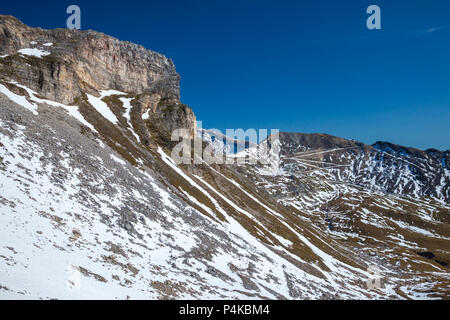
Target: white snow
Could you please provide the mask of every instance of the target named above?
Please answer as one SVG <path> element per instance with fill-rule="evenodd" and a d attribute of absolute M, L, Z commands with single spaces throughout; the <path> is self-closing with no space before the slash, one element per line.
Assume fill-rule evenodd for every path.
<path fill-rule="evenodd" d="M 0 283 L 11 291 L 0 290 L 0 298 L 13 299 L 17 298 L 102 299 L 157 299 L 161 294 L 150 285 L 154 281 L 171 281 L 174 287 L 186 288 L 179 294 L 178 299 L 218 299 L 222 293 L 227 299 L 249 299 L 248 290 L 244 285 L 239 275 L 251 267 L 255 275 L 252 279 L 258 287 L 258 292 L 262 297 L 277 298 L 273 292 L 292 299 L 290 286 L 294 285 L 304 298 L 322 299 L 322 292 L 337 294 L 343 299 L 368 297 L 367 291 L 353 284 L 366 280 L 365 273 L 347 266 L 328 255 L 305 238 L 300 239 L 315 252 L 329 268 L 331 272 L 324 272 L 326 279 L 314 276 L 289 261 L 298 260 L 302 266 L 306 263 L 283 247 L 264 244 L 250 233 L 220 205 L 231 201 L 226 198 L 213 202 L 216 210 L 223 213 L 228 223 L 206 218 L 188 205 L 180 208 L 180 203 L 174 203 L 170 189 L 166 189 L 146 172 L 139 174 L 139 184 L 113 185 L 114 197 L 99 193 L 91 194 L 97 206 L 89 207 L 77 201 L 75 195 L 84 188 L 79 179 L 81 171 L 72 167 L 70 154 L 63 154 L 63 166 L 69 169 L 63 188 L 57 186 L 48 176 L 54 169 L 52 163 L 44 168 L 40 159 L 43 155 L 38 146 L 26 142 L 26 137 L 20 129 L 14 138 L 0 133 L 2 144 L 0 155 L 7 164 L 6 170 L 0 172 L 0 194 L 16 205 L 0 204 Z M 195 258 L 189 252 L 204 240 L 197 235 L 207 226 L 212 225 L 221 233 L 227 234 L 226 242 L 232 250 L 218 249 L 212 253 L 211 260 Z M 132 236 L 118 225 L 121 210 L 129 198 L 139 202 L 134 211 L 139 222 L 133 225 L 140 237 Z M 220 193 L 217 189 L 203 181 L 197 182 L 174 164 L 172 160 L 159 148 L 158 152 L 165 163 L 207 197 L 214 199 L 209 192 Z M 100 175 L 91 184 L 100 190 L 105 188 L 104 176 L 117 174 L 104 166 L 101 158 L 96 159 Z M 389 294 L 399 297 L 391 287 L 398 284 L 397 279 L 390 277 L 384 291 L 369 293 L 373 297 L 384 298 Z M 160 192 L 162 204 L 155 205 L 141 187 L 148 185 Z M 188 215 L 194 212 L 199 225 L 194 226 L 184 223 L 170 208 Z M 214 217 L 214 210 L 196 199 L 189 190 L 180 190 L 187 198 Z M 126 251 L 127 257 L 110 252 L 108 243 L 117 244 Z M 162 215 L 167 223 L 163 226 L 160 219 L 149 219 L 148 207 Z M 106 282 L 99 281 L 81 272 L 81 267 L 104 278 Z M 209 273 L 212 266 L 230 278 L 225 280 Z M 112 159 L 124 165 L 126 170 L 133 167 L 113 154 L 106 155 Z M 26 182 L 20 177 L 26 174 L 21 168 L 25 168 L 35 179 Z M 292 242 L 284 238 L 274 235 L 285 247 L 290 247 Z M 138 273 L 135 277 L 124 266 L 129 264 L 138 269 Z M 81 236 L 78 240 L 73 238 L 73 230 L 80 230 Z M 112 256 L 117 263 L 108 263 L 104 258 Z M 201 286 L 205 283 L 215 289 L 207 291 Z M 310 267 L 322 271 L 316 264 L 310 263 Z M 111 221 L 108 225 L 101 221 L 103 217 Z M 192 279 L 189 273 L 195 273 L 199 278 Z M 286 279 L 287 275 L 293 278 L 290 285 Z M 225 238 L 217 237 L 215 241 L 223 242 Z"/>
<path fill-rule="evenodd" d="M 122 165 L 126 165 L 126 162 L 123 160 L 112 154 L 110 156 L 112 160 L 113 160 L 118 163 Z"/>
<path fill-rule="evenodd" d="M 428 231 L 418 227 L 409 225 L 406 223 L 405 222 L 392 219 L 391 221 L 400 227 L 404 229 L 430 237 L 439 237 Z"/>
<path fill-rule="evenodd" d="M 96 133 L 98 133 L 98 132 L 94 127 L 92 124 L 85 120 L 85 119 L 79 111 L 78 106 L 66 106 L 61 104 L 60 107 L 61 107 L 73 117 L 76 119 L 91 130 L 92 131 Z"/>
<path fill-rule="evenodd" d="M 192 185 L 213 201 L 217 209 L 225 216 L 228 223 L 227 227 L 229 231 L 239 236 L 251 245 L 267 255 L 275 261 L 268 266 L 260 266 L 269 268 L 276 269 L 279 263 L 293 267 L 290 263 L 276 255 L 261 243 L 254 237 L 237 221 L 226 212 L 209 193 L 195 182 L 185 173 L 175 165 L 171 158 L 167 156 L 161 148 L 158 148 L 158 152 L 166 163 Z M 364 271 L 346 264 L 334 258 L 311 243 L 307 238 L 300 234 L 283 221 L 279 221 L 289 229 L 322 260 L 325 265 L 332 271 L 330 272 L 320 271 L 327 279 L 326 283 L 338 291 L 339 285 L 334 280 L 338 274 L 352 281 L 363 278 L 369 275 Z M 249 217 L 253 217 L 247 212 L 238 206 L 223 195 L 199 176 L 194 176 L 199 180 L 223 200 L 237 211 Z M 323 280 L 297 269 L 296 274 L 313 282 Z M 292 242 L 277 235 L 274 235 L 282 244 L 288 247 L 292 245 Z M 188 195 L 186 191 L 181 190 L 192 201 L 205 209 L 204 205 L 200 205 L 193 197 Z M 299 257 L 295 256 L 297 261 L 304 262 Z M 268 232 L 270 232 L 261 225 L 259 225 Z M 275 249 L 283 249 L 280 246 Z M 280 292 L 285 292 L 279 288 Z"/>
<path fill-rule="evenodd" d="M 118 124 L 118 120 L 117 118 L 114 114 L 109 108 L 106 103 L 101 100 L 101 98 L 95 97 L 87 93 L 88 101 L 91 105 L 93 107 L 106 119 L 114 124 Z"/>
<path fill-rule="evenodd" d="M 49 105 L 55 107 L 59 107 L 63 109 L 73 117 L 94 132 L 98 133 L 91 123 L 86 121 L 79 111 L 77 106 L 68 106 L 54 101 L 43 99 L 36 97 L 36 92 L 32 90 L 25 86 L 21 85 L 16 82 L 12 81 L 11 83 L 27 91 L 28 95 L 30 96 L 30 100 L 37 103 L 41 103 Z M 28 103 L 29 103 L 25 97 L 21 97 Z"/>
<path fill-rule="evenodd" d="M 293 245 L 293 243 L 289 240 L 285 239 L 285 238 L 274 233 L 271 234 L 282 244 L 287 247 L 292 247 Z"/>
<path fill-rule="evenodd" d="M 136 226 L 137 231 L 145 237 L 141 240 L 130 236 L 123 229 L 116 226 L 110 228 L 101 222 L 97 211 L 78 203 L 74 196 L 82 188 L 76 176 L 81 172 L 74 170 L 69 176 L 64 185 L 64 190 L 53 183 L 47 175 L 52 172 L 52 166 L 43 168 L 40 159 L 43 155 L 37 146 L 26 142 L 26 138 L 20 130 L 13 139 L 0 133 L 1 140 L 4 146 L 0 147 L 0 157 L 7 159 L 8 167 L 0 175 L 0 188 L 2 196 L 15 203 L 14 207 L 0 203 L 0 284 L 8 288 L 7 292 L 0 288 L 0 299 L 48 299 L 52 298 L 67 299 L 125 299 L 129 296 L 135 299 L 155 299 L 159 297 L 158 292 L 150 286 L 149 281 L 191 283 L 188 276 L 170 267 L 171 261 L 181 265 L 181 261 L 176 261 L 172 257 L 181 255 L 184 251 L 176 251 L 165 244 L 170 242 L 188 251 L 198 241 L 194 235 L 184 230 L 182 223 L 167 215 L 167 220 L 176 227 L 167 235 L 168 230 L 162 228 L 160 223 L 137 213 L 146 223 Z M 124 187 L 114 186 L 117 192 L 116 196 L 112 199 L 103 195 L 94 195 L 99 204 L 102 214 L 113 220 L 113 225 L 117 225 L 115 209 L 111 205 L 121 207 L 126 197 Z M 115 258 L 118 263 L 135 267 L 139 270 L 135 279 L 128 269 L 112 264 L 104 263 L 104 258 L 112 254 L 108 249 L 108 243 L 119 245 L 127 251 L 128 260 L 117 254 Z M 28 182 L 29 187 L 25 187 L 20 179 L 21 173 L 15 168 L 18 163 L 37 179 Z M 104 278 L 107 282 L 99 281 L 80 272 L 80 266 Z M 82 236 L 78 241 L 73 238 L 73 230 L 79 230 Z M 191 287 L 200 293 L 200 285 L 193 283 Z M 179 298 L 189 298 L 190 294 L 184 293 Z M 143 197 L 139 202 L 143 205 L 148 201 Z M 32 157 L 22 157 L 29 150 Z M 126 278 L 132 285 L 123 285 Z M 101 172 L 107 172 L 106 168 L 102 167 Z M 118 276 L 120 280 L 115 280 L 112 276 Z M 138 190 L 133 190 L 134 194 L 139 194 Z M 69 157 L 65 162 L 70 165 Z"/>
<path fill-rule="evenodd" d="M 118 124 L 118 120 L 117 118 L 104 101 L 102 101 L 103 98 L 114 95 L 126 95 L 126 93 L 120 91 L 114 90 L 110 89 L 112 90 L 104 90 L 100 91 L 100 97 L 96 97 L 89 94 L 87 94 L 88 100 L 91 105 L 106 119 L 112 123 L 114 124 Z"/>
<path fill-rule="evenodd" d="M 127 120 L 127 122 L 129 126 L 129 131 L 131 132 L 138 142 L 140 142 L 140 138 L 139 137 L 134 130 L 131 120 L 130 114 L 132 106 L 131 107 L 131 102 L 132 98 L 123 98 L 123 97 L 119 99 L 123 104 L 123 106 L 126 110 L 124 114 L 124 116 Z"/>
<path fill-rule="evenodd" d="M 400 283 L 398 279 L 390 277 L 385 289 L 372 294 L 354 284 L 366 280 L 367 273 L 336 258 L 331 252 L 338 251 L 338 243 L 289 221 L 259 195 L 248 192 L 235 180 L 211 168 L 228 181 L 245 200 L 221 192 L 216 183 L 208 183 L 205 178 L 184 172 L 160 147 L 158 152 L 164 162 L 193 188 L 175 190 L 158 181 L 145 171 L 138 174 L 140 183 L 111 185 L 114 191 L 114 197 L 99 192 L 90 194 L 98 206 L 94 208 L 84 205 L 73 196 L 86 187 L 80 183 L 82 171 L 72 167 L 69 153 L 61 162 L 68 171 L 68 178 L 64 182 L 64 189 L 54 184 L 49 175 L 54 169 L 52 164 L 42 166 L 43 151 L 28 141 L 21 128 L 14 137 L 1 134 L 0 156 L 7 165 L 5 170 L 0 170 L 0 195 L 16 205 L 0 202 L 0 284 L 8 287 L 11 291 L 0 291 L 0 298 L 21 298 L 21 291 L 24 298 L 92 299 L 131 298 L 143 299 L 160 297 L 160 293 L 150 285 L 151 281 L 170 281 L 187 289 L 177 298 L 223 298 L 218 295 L 223 294 L 228 298 L 250 298 L 237 270 L 248 270 L 251 265 L 256 275 L 252 279 L 258 287 L 258 292 L 262 297 L 276 298 L 275 292 L 288 298 L 292 297 L 292 291 L 286 277 L 293 276 L 294 285 L 304 297 L 318 299 L 322 293 L 337 294 L 342 298 L 357 298 L 399 296 L 393 288 Z M 324 182 L 331 189 L 306 194 L 289 202 L 300 211 L 307 206 L 316 209 L 322 201 L 331 201 L 342 189 L 350 193 L 341 199 L 348 201 L 364 223 L 370 223 L 381 227 L 384 223 L 375 219 L 375 213 L 359 206 L 364 197 L 351 194 L 349 184 L 336 187 Z M 88 183 L 99 190 L 105 189 L 105 176 L 138 169 L 110 152 L 110 148 L 95 137 L 96 142 L 102 146 L 103 159 L 97 156 L 92 157 L 98 167 L 98 178 Z M 197 233 L 202 232 L 206 224 L 227 235 L 226 242 L 232 250 L 218 249 L 211 253 L 211 260 L 193 258 L 189 251 L 204 240 Z M 68 112 L 78 112 L 74 117 L 86 122 L 77 108 L 38 98 L 35 92 L 19 84 L 15 84 L 28 92 L 29 99 L 16 95 L 0 84 L 0 91 L 13 100 L 26 104 L 37 113 L 37 102 L 63 108 Z M 247 200 L 258 205 L 260 213 L 266 212 L 274 216 L 282 227 L 291 231 L 286 238 L 269 230 L 255 219 L 255 212 L 243 204 Z M 132 236 L 118 226 L 121 213 L 129 198 L 139 203 L 133 210 L 138 222 L 133 225 L 140 237 Z M 280 242 L 282 247 L 271 241 L 263 242 L 239 222 L 244 216 L 255 220 L 257 232 L 261 237 L 269 233 Z M 108 249 L 107 242 L 121 245 L 130 257 L 115 255 L 117 264 L 109 264 L 103 260 L 113 254 Z M 317 257 L 307 262 L 291 252 L 294 246 L 305 244 Z M 193 214 L 198 220 L 198 226 L 187 225 L 176 213 Z M 131 131 L 130 99 L 121 97 L 126 118 Z M 105 278 L 106 283 L 80 273 L 81 266 Z M 119 266 L 129 264 L 139 269 L 139 273 L 135 278 Z M 231 279 L 225 280 L 210 274 L 210 267 L 218 269 Z M 422 233 L 427 231 L 393 220 L 400 227 Z M 101 91 L 99 100 L 108 95 L 127 95 L 115 90 Z M 118 169 L 103 166 L 109 158 L 123 166 Z M 401 289 L 410 297 L 419 297 L 408 285 Z M 180 267 L 196 274 L 203 282 L 199 281 L 180 271 Z M 313 273 L 291 262 L 295 260 L 317 271 Z M 75 241 L 71 238 L 75 229 L 82 233 L 81 239 Z M 150 197 L 143 189 L 144 184 L 157 192 Z M 202 282 L 215 287 L 214 291 L 204 292 Z M 399 203 L 387 198 L 383 204 L 394 206 Z M 155 219 L 149 219 L 149 212 L 162 215 Z M 216 219 L 218 212 L 225 217 L 225 223 Z M 198 211 L 206 211 L 213 219 L 208 219 Z M 30 181 L 22 179 L 27 173 L 34 177 Z M 103 223 L 100 216 L 108 218 L 110 225 Z M 312 210 L 308 213 L 311 217 L 319 213 Z M 279 189 L 279 185 L 273 183 L 270 188 Z M 131 281 L 131 285 L 123 285 L 125 280 Z M 55 223 L 47 214 L 62 223 Z M 190 208 L 189 203 L 195 203 L 195 208 Z M 218 236 L 217 241 L 224 241 Z"/>
<path fill-rule="evenodd" d="M 223 214 L 226 215 L 225 211 L 224 211 L 213 197 L 203 188 L 199 185 L 182 171 L 181 169 L 176 166 L 171 158 L 165 154 L 165 153 L 159 146 L 158 148 L 158 152 L 161 156 L 163 161 L 168 165 L 176 172 L 181 176 L 194 187 L 196 188 L 205 195 L 209 198 L 209 199 L 215 206 L 218 211 Z"/>
<path fill-rule="evenodd" d="M 18 52 L 24 55 L 33 56 L 40 58 L 44 57 L 45 56 L 50 55 L 50 52 L 46 51 L 36 48 L 27 48 L 23 49 L 20 49 Z"/>
<path fill-rule="evenodd" d="M 120 96 L 123 95 L 127 95 L 126 93 L 116 90 L 111 89 L 107 90 L 104 90 L 100 91 L 101 97 L 102 100 L 105 97 L 116 95 Z"/>

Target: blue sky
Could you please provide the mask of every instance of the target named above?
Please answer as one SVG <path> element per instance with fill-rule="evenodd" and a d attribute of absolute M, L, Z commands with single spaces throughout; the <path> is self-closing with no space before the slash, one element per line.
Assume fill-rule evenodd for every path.
<path fill-rule="evenodd" d="M 276 128 L 284 131 L 325 133 L 370 143 L 381 140 L 419 148 L 450 149 L 450 0 L 343 1 L 325 0 L 291 1 L 241 0 L 128 1 L 2 1 L 0 13 L 14 15 L 27 24 L 47 28 L 65 27 L 67 5 L 78 4 L 82 12 L 82 29 L 94 29 L 133 42 L 162 53 L 173 59 L 182 78 L 181 87 L 182 101 L 189 105 L 206 128 L 218 128 L 224 132 L 226 128 Z M 381 9 L 381 30 L 367 30 L 366 25 L 366 7 L 376 3 Z"/>

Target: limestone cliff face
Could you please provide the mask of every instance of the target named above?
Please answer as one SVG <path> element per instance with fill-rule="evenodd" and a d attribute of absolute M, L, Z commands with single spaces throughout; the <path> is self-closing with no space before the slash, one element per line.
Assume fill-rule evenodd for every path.
<path fill-rule="evenodd" d="M 173 61 L 163 55 L 146 49 L 142 46 L 120 40 L 96 31 L 90 31 L 62 29 L 47 30 L 27 26 L 12 16 L 0 16 L 0 55 L 5 57 L 0 60 L 0 74 L 7 75 L 7 81 L 14 80 L 29 87 L 48 99 L 67 104 L 74 103 L 75 99 L 86 93 L 97 95 L 99 90 L 108 89 L 113 89 L 133 94 L 151 97 L 153 107 L 152 111 L 160 118 L 170 121 L 175 119 L 178 123 L 166 123 L 165 128 L 170 129 L 177 125 L 188 128 L 195 128 L 195 117 L 192 110 L 179 103 L 180 95 L 179 85 L 180 77 L 177 73 Z M 26 48 L 39 50 L 46 53 L 41 57 L 22 54 L 18 51 Z M 160 101 L 164 101 L 163 110 L 174 113 L 161 116 L 162 110 L 158 107 Z M 186 116 L 180 118 L 180 111 L 177 106 L 184 106 L 182 112 L 186 109 Z M 147 105 L 142 107 L 143 112 L 150 107 Z M 167 108 L 168 102 L 172 108 Z"/>
<path fill-rule="evenodd" d="M 332 179 L 349 182 L 357 185 L 391 193 L 410 196 L 432 198 L 448 203 L 450 202 L 450 178 L 448 167 L 450 160 L 450 151 L 441 151 L 433 149 L 421 150 L 401 146 L 386 142 L 378 142 L 372 145 L 367 145 L 357 141 L 345 139 L 325 134 L 280 133 L 281 153 L 282 157 L 286 159 L 286 171 L 293 173 L 320 168 L 325 169 Z M 305 163 L 309 164 L 305 170 Z"/>

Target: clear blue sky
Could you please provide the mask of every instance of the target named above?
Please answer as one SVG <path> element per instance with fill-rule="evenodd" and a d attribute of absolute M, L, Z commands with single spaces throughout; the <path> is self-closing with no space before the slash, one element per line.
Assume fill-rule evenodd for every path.
<path fill-rule="evenodd" d="M 0 13 L 14 15 L 27 24 L 47 28 L 65 27 L 67 5 L 78 4 L 82 9 L 82 29 L 94 29 L 133 42 L 162 53 L 173 59 L 182 78 L 181 87 L 182 101 L 192 108 L 205 127 L 223 130 L 227 128 L 278 128 L 282 131 L 327 133 L 370 143 L 381 140 L 419 148 L 450 149 L 450 0 L 353 1 L 349 0 L 268 1 L 264 0 L 104 1 L 60 1 L 2 1 Z M 382 30 L 367 30 L 365 9 L 373 3 L 381 7 Z"/>

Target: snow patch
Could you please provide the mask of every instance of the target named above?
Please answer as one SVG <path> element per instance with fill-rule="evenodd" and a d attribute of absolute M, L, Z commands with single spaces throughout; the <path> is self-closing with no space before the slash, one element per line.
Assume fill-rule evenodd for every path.
<path fill-rule="evenodd" d="M 118 163 L 122 165 L 126 165 L 126 162 L 123 160 L 119 158 L 112 154 L 110 156 L 112 160 L 113 160 Z"/>
<path fill-rule="evenodd" d="M 25 90 L 28 94 L 33 102 L 45 104 L 55 107 L 58 107 L 62 108 L 70 115 L 87 127 L 92 131 L 98 133 L 93 126 L 93 125 L 86 121 L 79 111 L 78 106 L 68 106 L 54 101 L 43 99 L 36 97 L 36 92 L 32 90 L 25 86 L 21 85 L 16 82 L 12 81 L 10 83 L 15 85 Z M 21 97 L 28 103 L 29 103 L 25 97 Z"/>
<path fill-rule="evenodd" d="M 114 124 L 118 124 L 118 120 L 117 118 L 114 114 L 109 108 L 106 103 L 101 100 L 102 98 L 95 97 L 87 93 L 88 101 L 91 105 L 93 107 L 107 120 Z"/>
<path fill-rule="evenodd" d="M 109 121 L 114 124 L 118 124 L 118 120 L 114 113 L 112 112 L 108 106 L 102 99 L 109 96 L 116 95 L 126 95 L 126 93 L 120 91 L 114 90 L 110 89 L 112 90 L 104 90 L 100 91 L 100 97 L 96 97 L 89 94 L 87 94 L 88 100 L 88 101 L 103 117 Z"/>
<path fill-rule="evenodd" d="M 142 115 L 142 119 L 145 120 L 149 119 L 149 114 L 150 110 L 148 110 Z"/>
<path fill-rule="evenodd" d="M 0 92 L 7 96 L 10 100 L 19 105 L 20 105 L 33 113 L 33 114 L 38 115 L 37 111 L 38 107 L 35 103 L 31 103 L 23 96 L 18 95 L 12 92 L 3 85 L 0 84 Z"/>
<path fill-rule="evenodd" d="M 129 131 L 131 132 L 138 142 L 140 142 L 140 138 L 139 137 L 135 132 L 132 124 L 130 115 L 131 109 L 132 108 L 131 103 L 130 103 L 132 99 L 130 98 L 123 98 L 124 97 L 120 98 L 120 100 L 123 104 L 123 106 L 126 110 L 124 114 L 124 116 L 126 119 L 129 126 Z"/>
<path fill-rule="evenodd" d="M 45 56 L 50 55 L 50 52 L 46 51 L 36 48 L 26 48 L 24 49 L 20 49 L 18 52 L 23 55 L 31 56 L 35 56 L 36 57 L 41 58 Z"/>

